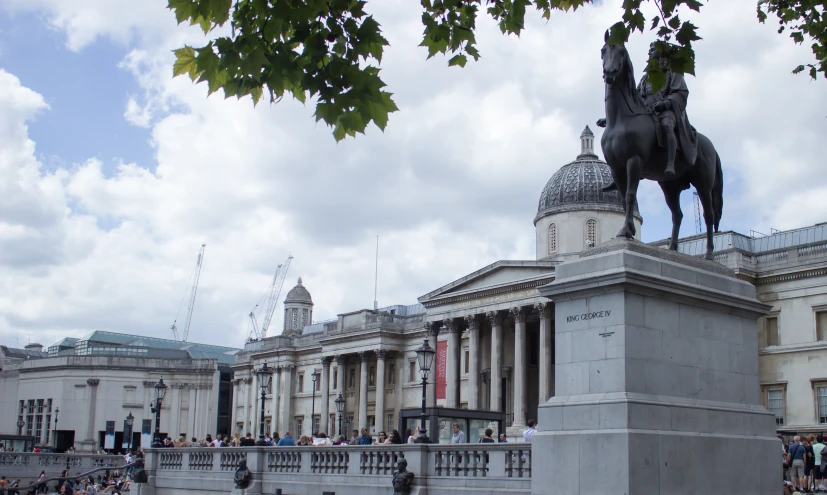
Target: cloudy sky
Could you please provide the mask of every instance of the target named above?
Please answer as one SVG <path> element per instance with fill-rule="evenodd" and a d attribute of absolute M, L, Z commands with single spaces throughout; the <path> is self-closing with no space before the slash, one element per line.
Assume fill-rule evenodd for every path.
<path fill-rule="evenodd" d="M 492 22 L 480 21 L 479 37 L 483 58 L 463 69 L 447 67 L 442 56 L 426 62 L 426 50 L 417 47 L 422 31 L 418 1 L 378 0 L 369 3 L 390 42 L 382 72 L 402 111 L 392 115 L 388 128 L 336 144 L 327 127 L 313 123 L 313 107 L 286 100 L 254 109 L 250 100 L 224 100 L 220 93 L 206 99 L 206 87 L 171 77 L 172 49 L 187 43 L 204 43 L 200 31 L 177 25 L 164 0 L 0 0 L 0 344 L 21 346 L 30 340 L 48 345 L 65 336 L 79 337 L 95 329 L 168 337 L 202 242 L 207 244 L 190 340 L 241 347 L 249 329 L 247 315 L 264 293 L 276 266 L 293 253 L 285 293 L 300 275 L 314 297 L 316 320 L 372 306 L 375 239 L 380 236 L 378 304 L 413 304 L 418 296 L 499 259 L 533 259 L 533 220 L 539 195 L 549 176 L 579 153 L 579 132 L 603 114 L 600 51 L 603 31 L 621 15 L 618 0 L 555 16 L 547 24 L 534 14 L 522 38 L 503 36 Z M 711 2 L 695 19 L 704 40 L 697 44 L 697 77 L 689 78 L 691 122 L 715 142 L 723 161 L 726 180 L 723 228 L 742 232 L 797 228 L 827 220 L 827 195 L 822 148 L 827 124 L 826 84 L 789 74 L 793 66 L 811 60 L 809 51 L 776 34 L 774 23 L 758 24 L 753 0 Z M 666 238 L 670 221 L 656 184 L 649 183 L 640 191 L 644 241 Z M 635 35 L 629 46 L 639 76 L 651 37 Z M 691 197 L 685 192 L 683 235 L 694 234 Z"/>

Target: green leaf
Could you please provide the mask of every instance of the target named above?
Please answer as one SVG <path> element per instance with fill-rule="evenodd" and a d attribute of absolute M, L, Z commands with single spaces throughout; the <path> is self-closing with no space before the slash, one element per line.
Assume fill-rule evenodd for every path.
<path fill-rule="evenodd" d="M 173 65 L 173 78 L 183 74 L 189 74 L 190 78 L 194 80 L 197 76 L 197 66 L 195 58 L 195 50 L 189 46 L 184 46 L 184 47 L 174 50 L 176 60 Z"/>
<path fill-rule="evenodd" d="M 448 65 L 451 66 L 457 66 L 457 65 L 464 68 L 467 62 L 467 58 L 465 55 L 459 54 L 461 55 L 456 55 L 450 59 Z"/>

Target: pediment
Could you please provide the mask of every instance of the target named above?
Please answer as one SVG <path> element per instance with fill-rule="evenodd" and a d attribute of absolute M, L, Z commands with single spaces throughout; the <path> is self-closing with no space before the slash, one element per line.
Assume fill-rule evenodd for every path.
<path fill-rule="evenodd" d="M 445 298 L 449 298 L 456 295 L 487 291 L 491 289 L 501 288 L 546 278 L 553 277 L 555 262 L 549 261 L 536 261 L 532 260 L 520 261 L 501 260 L 456 280 L 429 293 L 418 298 L 419 302 L 427 306 L 432 302 Z"/>

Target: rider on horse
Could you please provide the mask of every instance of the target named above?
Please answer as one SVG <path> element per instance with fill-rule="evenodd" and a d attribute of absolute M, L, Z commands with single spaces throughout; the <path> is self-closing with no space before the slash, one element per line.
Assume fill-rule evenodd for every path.
<path fill-rule="evenodd" d="M 695 129 L 689 124 L 686 109 L 689 92 L 683 75 L 673 72 L 663 65 L 666 75 L 666 84 L 655 93 L 647 74 L 643 75 L 638 85 L 637 90 L 647 106 L 653 111 L 657 118 L 658 124 L 658 142 L 661 146 L 665 145 L 667 152 L 667 161 L 664 173 L 668 179 L 675 179 L 675 161 L 679 145 L 686 163 L 690 166 L 695 163 L 697 152 L 697 134 Z M 650 46 L 649 56 L 654 59 L 660 59 L 660 54 L 654 42 Z M 596 123 L 600 127 L 606 127 L 606 119 L 602 118 Z M 613 188 L 611 184 L 604 189 Z"/>

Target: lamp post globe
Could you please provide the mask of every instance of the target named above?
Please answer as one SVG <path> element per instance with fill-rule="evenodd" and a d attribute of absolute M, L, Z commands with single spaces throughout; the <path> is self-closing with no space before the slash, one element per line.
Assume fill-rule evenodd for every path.
<path fill-rule="evenodd" d="M 342 423 L 344 407 L 346 402 L 341 393 L 339 393 L 337 398 L 334 401 L 337 413 L 338 419 L 338 435 L 342 436 Z"/>
<path fill-rule="evenodd" d="M 57 444 L 57 439 L 58 419 L 59 413 L 60 411 L 58 406 L 55 410 L 55 416 L 53 433 L 54 441 L 53 443 L 56 450 Z"/>
<path fill-rule="evenodd" d="M 264 424 L 265 404 L 266 394 L 270 387 L 273 369 L 268 367 L 266 360 L 262 366 L 262 367 L 255 371 L 260 388 L 260 401 L 261 405 L 260 412 L 260 421 L 259 436 L 256 442 L 256 446 L 266 446 L 267 444 L 264 437 Z"/>
<path fill-rule="evenodd" d="M 422 394 L 421 419 L 420 434 L 417 440 L 418 443 L 430 443 L 427 433 L 426 397 L 427 383 L 427 378 L 431 370 L 436 352 L 429 344 L 427 337 L 423 343 L 424 344 L 415 350 L 422 380 Z"/>
<path fill-rule="evenodd" d="M 18 435 L 22 435 L 22 429 L 25 425 L 24 421 L 21 419 L 19 419 L 16 424 L 18 428 Z"/>
<path fill-rule="evenodd" d="M 167 385 L 163 382 L 163 378 L 160 378 L 158 383 L 154 384 L 155 396 L 154 406 L 151 406 L 151 412 L 155 412 L 155 428 L 152 446 L 154 448 L 159 448 L 163 446 L 160 436 L 160 414 L 167 389 L 168 389 Z"/>

